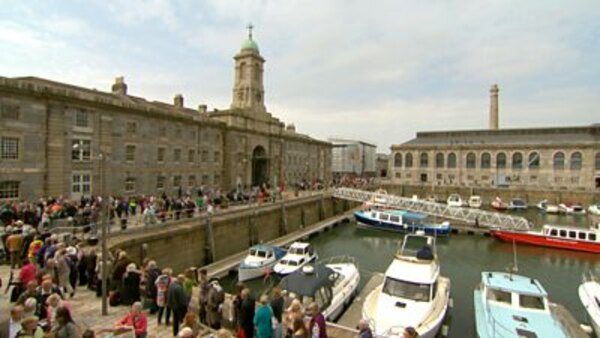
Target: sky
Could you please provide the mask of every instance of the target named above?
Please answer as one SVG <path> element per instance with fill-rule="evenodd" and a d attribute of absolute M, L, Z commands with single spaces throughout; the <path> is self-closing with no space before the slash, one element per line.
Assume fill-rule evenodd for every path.
<path fill-rule="evenodd" d="M 373 0 L 369 1 L 347 0 L 238 0 L 62 0 L 0 0 L 0 77 L 34 76 L 108 92 L 116 76 L 124 76 L 130 95 L 171 103 L 175 94 L 182 93 L 188 108 L 207 103 L 209 109 L 227 109 L 231 102 L 234 71 L 234 56 L 247 36 L 246 25 L 251 22 L 255 26 L 253 35 L 265 60 L 265 101 L 268 111 L 285 123 L 294 123 L 297 131 L 318 138 L 338 137 L 358 139 L 377 144 L 379 152 L 389 153 L 390 144 L 399 144 L 414 138 L 417 131 L 487 129 L 489 113 L 489 88 L 496 82 L 500 89 L 500 128 L 518 128 L 586 125 L 600 122 L 600 1 L 446 0 Z"/>

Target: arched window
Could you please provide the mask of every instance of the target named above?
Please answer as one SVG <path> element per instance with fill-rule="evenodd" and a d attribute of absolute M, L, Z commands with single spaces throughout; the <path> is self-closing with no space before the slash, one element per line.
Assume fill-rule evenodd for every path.
<path fill-rule="evenodd" d="M 513 154 L 512 159 L 512 169 L 522 169 L 523 165 L 523 157 L 521 153 L 519 152 L 517 152 Z"/>
<path fill-rule="evenodd" d="M 528 163 L 528 168 L 531 169 L 539 169 L 540 163 L 540 154 L 537 152 L 533 152 L 529 154 Z"/>
<path fill-rule="evenodd" d="M 450 168 L 456 168 L 456 154 L 452 152 L 449 155 L 448 153 L 447 167 Z"/>
<path fill-rule="evenodd" d="M 595 159 L 595 170 L 600 170 L 600 152 L 598 152 L 597 154 L 596 152 Z"/>
<path fill-rule="evenodd" d="M 471 152 L 467 154 L 466 161 L 466 168 L 469 169 L 474 169 L 476 166 L 476 155 L 472 152 Z"/>
<path fill-rule="evenodd" d="M 502 152 L 500 153 L 498 153 L 496 157 L 496 168 L 498 169 L 502 169 L 506 168 L 506 154 Z"/>
<path fill-rule="evenodd" d="M 570 169 L 573 170 L 581 170 L 582 168 L 582 154 L 579 152 L 575 152 L 571 154 L 570 165 Z"/>
<path fill-rule="evenodd" d="M 413 162 L 413 158 L 411 153 L 407 153 L 405 156 L 405 168 L 412 168 Z"/>
<path fill-rule="evenodd" d="M 396 168 L 402 167 L 402 154 L 400 153 L 396 153 L 394 159 L 394 167 L 398 167 Z"/>
<path fill-rule="evenodd" d="M 441 153 L 437 153 L 436 156 L 436 168 L 443 168 L 444 166 L 444 155 Z"/>
<path fill-rule="evenodd" d="M 426 153 L 421 153 L 420 158 L 420 167 L 423 168 L 427 168 L 428 166 L 428 154 Z"/>
<path fill-rule="evenodd" d="M 554 170 L 563 170 L 565 166 L 565 154 L 562 152 L 558 152 L 554 154 L 553 161 L 553 166 Z"/>
<path fill-rule="evenodd" d="M 481 169 L 489 169 L 491 166 L 491 156 L 490 154 L 486 152 L 481 155 Z"/>

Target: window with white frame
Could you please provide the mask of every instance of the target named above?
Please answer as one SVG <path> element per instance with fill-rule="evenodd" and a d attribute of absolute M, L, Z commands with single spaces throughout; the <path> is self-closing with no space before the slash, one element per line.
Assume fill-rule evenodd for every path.
<path fill-rule="evenodd" d="M 91 155 L 91 140 L 87 139 L 72 139 L 72 161 L 90 161 Z"/>
<path fill-rule="evenodd" d="M 161 190 L 164 189 L 165 185 L 166 177 L 162 175 L 158 175 L 160 176 L 157 176 L 157 181 L 156 188 L 157 190 Z"/>
<path fill-rule="evenodd" d="M 72 188 L 71 190 L 73 194 L 89 195 L 91 191 L 91 174 L 88 172 L 77 172 L 72 174 Z"/>
<path fill-rule="evenodd" d="M 20 146 L 19 148 L 20 139 L 17 137 L 0 137 L 0 159 L 5 160 L 18 160 L 20 155 Z"/>
<path fill-rule="evenodd" d="M 89 113 L 83 110 L 78 110 L 75 115 L 75 126 L 80 127 L 89 127 Z"/>
<path fill-rule="evenodd" d="M 133 162 L 135 161 L 135 157 L 136 147 L 135 145 L 126 145 L 125 154 L 125 160 L 128 162 Z"/>
<path fill-rule="evenodd" d="M 14 199 L 19 198 L 19 190 L 20 182 L 16 181 L 3 181 L 1 182 L 0 183 L 0 200 L 3 199 Z"/>
<path fill-rule="evenodd" d="M 133 192 L 135 191 L 135 187 L 136 179 L 133 177 L 127 177 L 125 181 L 125 191 L 128 192 Z"/>

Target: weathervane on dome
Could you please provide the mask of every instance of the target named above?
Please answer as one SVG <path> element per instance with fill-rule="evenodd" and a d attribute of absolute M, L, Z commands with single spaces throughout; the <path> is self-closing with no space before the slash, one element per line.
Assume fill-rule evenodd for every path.
<path fill-rule="evenodd" d="M 248 30 L 249 35 L 249 39 L 252 40 L 252 31 L 254 27 L 252 23 L 248 23 L 247 27 L 246 27 Z"/>

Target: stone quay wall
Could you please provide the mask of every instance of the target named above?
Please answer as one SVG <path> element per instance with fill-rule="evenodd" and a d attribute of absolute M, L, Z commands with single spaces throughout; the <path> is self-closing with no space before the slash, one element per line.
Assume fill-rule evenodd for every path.
<path fill-rule="evenodd" d="M 124 249 L 133 261 L 140 263 L 146 256 L 154 259 L 160 267 L 170 267 L 177 273 L 191 266 L 199 267 L 227 257 L 245 250 L 252 245 L 273 240 L 279 237 L 333 216 L 341 214 L 357 204 L 335 199 L 326 193 L 281 202 L 264 204 L 249 208 L 234 210 L 213 215 L 209 218 L 205 216 L 183 220 L 162 226 L 143 228 L 138 231 L 111 237 L 108 244 L 111 251 L 118 249 Z"/>
<path fill-rule="evenodd" d="M 585 191 L 566 191 L 526 189 L 517 189 L 487 188 L 483 187 L 479 188 L 465 187 L 445 187 L 426 185 L 401 185 L 382 182 L 381 187 L 391 194 L 409 197 L 416 195 L 420 198 L 425 198 L 434 194 L 439 202 L 445 202 L 449 195 L 453 193 L 460 194 L 465 202 L 472 195 L 478 195 L 482 197 L 484 205 L 488 205 L 494 200 L 496 196 L 507 202 L 514 198 L 522 198 L 531 206 L 535 205 L 540 201 L 546 199 L 551 203 L 580 202 L 586 207 L 591 204 L 600 202 L 600 193 Z"/>

